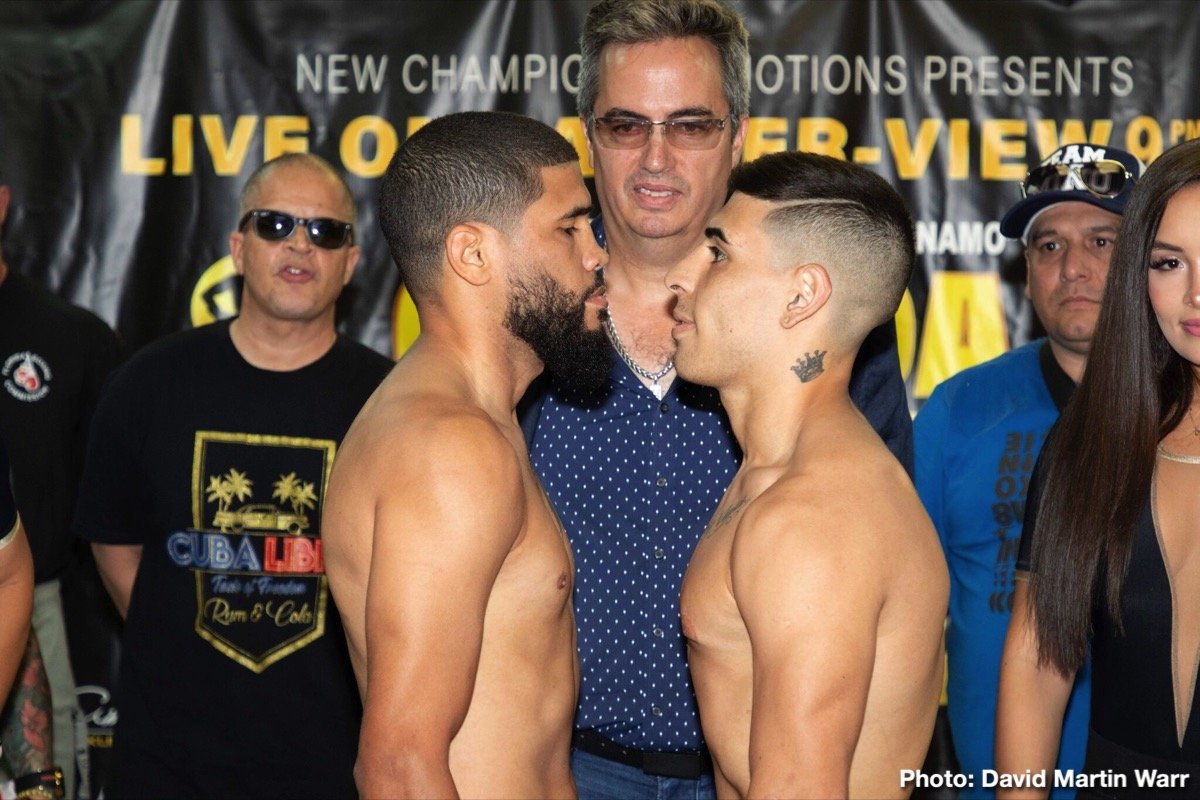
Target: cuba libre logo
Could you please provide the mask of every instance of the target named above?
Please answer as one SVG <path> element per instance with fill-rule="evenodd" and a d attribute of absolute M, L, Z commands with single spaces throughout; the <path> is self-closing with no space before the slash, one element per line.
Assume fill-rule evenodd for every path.
<path fill-rule="evenodd" d="M 5 361 L 0 371 L 5 389 L 15 398 L 24 402 L 34 402 L 48 395 L 52 372 L 46 361 L 37 354 L 27 351 L 11 354 Z"/>
<path fill-rule="evenodd" d="M 167 548 L 170 558 L 177 566 L 215 571 L 232 571 L 268 574 L 324 574 L 322 540 L 300 536 L 244 535 L 199 531 L 177 531 L 167 538 Z"/>

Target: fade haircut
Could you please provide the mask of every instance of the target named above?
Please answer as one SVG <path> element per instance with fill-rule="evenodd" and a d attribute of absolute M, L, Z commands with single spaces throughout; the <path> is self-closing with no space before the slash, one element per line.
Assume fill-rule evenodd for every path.
<path fill-rule="evenodd" d="M 240 196 L 239 218 L 251 210 L 259 207 L 259 197 L 263 184 L 279 169 L 291 166 L 308 168 L 326 175 L 333 179 L 340 187 L 345 205 L 351 217 L 347 222 L 356 223 L 357 208 L 352 194 L 344 178 L 329 162 L 317 155 L 305 152 L 284 154 L 261 165 L 252 173 L 243 187 Z"/>
<path fill-rule="evenodd" d="M 748 114 L 750 89 L 748 32 L 739 15 L 719 0 L 602 0 L 590 9 L 586 17 L 580 41 L 581 59 L 577 105 L 578 114 L 585 120 L 591 119 L 599 90 L 599 65 L 603 48 L 609 44 L 638 44 L 698 36 L 712 44 L 720 56 L 723 94 L 729 106 L 735 129 L 740 118 Z"/>
<path fill-rule="evenodd" d="M 762 225 L 781 251 L 820 262 L 830 270 L 840 313 L 847 315 L 846 335 L 858 345 L 870 330 L 894 316 L 911 276 L 915 261 L 914 226 L 906 205 L 894 188 L 882 177 L 862 167 L 822 155 L 799 152 L 785 152 L 765 156 L 734 168 L 730 180 L 731 191 L 784 205 L 768 213 Z"/>
<path fill-rule="evenodd" d="M 402 281 L 414 298 L 434 292 L 440 280 L 446 236 L 457 225 L 469 222 L 484 223 L 509 234 L 528 208 L 544 194 L 541 169 L 578 161 L 576 150 L 552 128 L 536 120 L 513 113 L 473 111 L 447 115 L 431 121 L 406 140 L 394 155 L 380 185 L 379 214 L 381 226 Z"/>

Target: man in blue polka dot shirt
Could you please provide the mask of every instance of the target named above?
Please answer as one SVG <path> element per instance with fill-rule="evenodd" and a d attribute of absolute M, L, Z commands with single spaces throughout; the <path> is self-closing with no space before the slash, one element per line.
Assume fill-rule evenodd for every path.
<path fill-rule="evenodd" d="M 674 298 L 664 282 L 667 272 L 702 243 L 705 223 L 724 203 L 730 169 L 740 161 L 749 104 L 748 34 L 739 16 L 718 0 L 603 0 L 590 10 L 584 27 L 578 108 L 587 130 L 602 218 L 593 225 L 610 255 L 605 274 L 609 307 L 606 329 L 613 348 L 614 373 L 607 391 L 595 395 L 547 381 L 526 400 L 522 422 L 530 439 L 532 460 L 569 534 L 576 558 L 575 604 L 582 679 L 571 765 L 581 797 L 712 797 L 711 766 L 703 744 L 679 623 L 679 588 L 693 548 L 736 469 L 740 457 L 715 391 L 675 379 L 671 310 Z M 911 422 L 896 353 L 894 327 L 890 323 L 872 331 L 856 364 L 850 394 L 904 465 L 911 465 Z"/>

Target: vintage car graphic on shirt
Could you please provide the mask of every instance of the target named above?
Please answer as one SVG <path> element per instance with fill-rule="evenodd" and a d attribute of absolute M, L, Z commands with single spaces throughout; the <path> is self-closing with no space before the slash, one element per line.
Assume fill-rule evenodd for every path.
<path fill-rule="evenodd" d="M 337 445 L 331 440 L 198 430 L 195 435 L 192 480 L 192 528 L 168 535 L 167 548 L 171 561 L 194 574 L 196 603 L 195 632 L 221 653 L 257 673 L 325 635 L 328 593 L 318 528 L 321 501 Z"/>

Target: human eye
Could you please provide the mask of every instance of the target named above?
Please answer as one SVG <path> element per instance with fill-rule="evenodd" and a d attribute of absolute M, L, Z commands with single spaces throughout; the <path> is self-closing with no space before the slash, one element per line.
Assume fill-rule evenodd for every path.
<path fill-rule="evenodd" d="M 606 119 L 607 126 L 612 134 L 622 137 L 634 137 L 639 135 L 644 125 L 644 121 L 634 118 L 627 118 L 615 117 Z"/>
<path fill-rule="evenodd" d="M 1097 236 L 1094 241 L 1095 246 L 1100 249 L 1109 248 L 1115 245 L 1115 240 L 1106 236 Z"/>
<path fill-rule="evenodd" d="M 726 261 L 727 257 L 721 249 L 713 245 L 709 245 L 708 248 L 710 255 L 710 263 L 716 263 Z"/>
<path fill-rule="evenodd" d="M 1150 269 L 1161 271 L 1168 271 L 1176 269 L 1181 266 L 1180 260 L 1176 257 L 1172 256 L 1164 256 L 1157 258 L 1152 258 L 1149 265 Z"/>
<path fill-rule="evenodd" d="M 709 118 L 684 118 L 670 121 L 670 125 L 676 132 L 679 135 L 690 138 L 699 138 L 704 136 L 712 130 L 716 120 Z"/>

